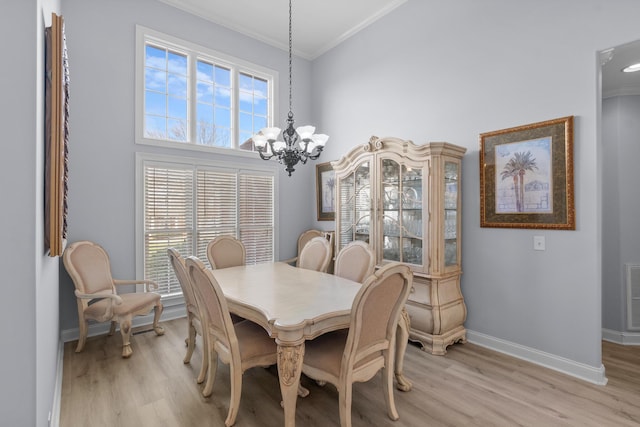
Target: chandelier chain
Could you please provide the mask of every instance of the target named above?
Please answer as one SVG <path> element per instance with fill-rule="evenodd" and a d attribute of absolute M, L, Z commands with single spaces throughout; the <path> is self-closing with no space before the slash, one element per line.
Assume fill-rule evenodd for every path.
<path fill-rule="evenodd" d="M 289 0 L 289 114 L 293 113 L 292 112 L 292 0 Z"/>

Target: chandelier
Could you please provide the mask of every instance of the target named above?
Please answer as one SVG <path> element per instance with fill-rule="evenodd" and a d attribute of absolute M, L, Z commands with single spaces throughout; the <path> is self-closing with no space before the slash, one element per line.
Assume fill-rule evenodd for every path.
<path fill-rule="evenodd" d="M 289 0 L 289 109 L 286 129 L 282 131 L 282 140 L 277 140 L 282 129 L 275 127 L 262 128 L 259 133 L 252 137 L 261 159 L 266 160 L 276 157 L 279 163 L 285 165 L 289 177 L 298 163 L 306 164 L 307 160 L 314 160 L 319 157 L 329 137 L 324 134 L 314 134 L 315 126 L 301 126 L 294 130 L 294 116 L 292 110 L 292 0 Z"/>

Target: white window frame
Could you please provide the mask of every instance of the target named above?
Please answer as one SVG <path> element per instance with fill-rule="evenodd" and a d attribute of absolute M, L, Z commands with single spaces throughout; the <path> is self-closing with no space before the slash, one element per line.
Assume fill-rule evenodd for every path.
<path fill-rule="evenodd" d="M 278 116 L 278 103 L 276 98 L 279 76 L 277 71 L 251 63 L 247 61 L 160 32 L 140 25 L 136 25 L 135 92 L 135 143 L 139 144 L 198 151 L 211 152 L 228 155 L 254 158 L 258 155 L 256 151 L 241 150 L 237 147 L 244 141 L 239 141 L 239 100 L 238 75 L 243 72 L 268 81 L 269 93 L 269 113 L 267 117 L 267 126 L 273 126 L 274 118 Z M 144 120 L 145 112 L 144 108 L 145 60 L 145 46 L 147 42 L 155 44 L 178 52 L 187 55 L 189 74 L 187 86 L 188 105 L 187 119 L 189 123 L 189 140 L 185 142 L 180 142 L 161 139 L 148 138 L 144 136 Z M 196 144 L 193 140 L 195 133 L 196 89 L 196 63 L 198 59 L 209 60 L 217 64 L 231 69 L 232 99 L 231 126 L 233 130 L 232 135 L 232 148 L 216 147 Z"/>
<path fill-rule="evenodd" d="M 145 257 L 144 250 L 145 233 L 144 220 L 144 169 L 146 164 L 168 167 L 173 166 L 183 168 L 212 168 L 223 172 L 261 174 L 274 177 L 274 216 L 273 253 L 275 258 L 279 252 L 279 240 L 278 236 L 279 224 L 279 177 L 278 168 L 267 164 L 255 167 L 248 167 L 240 162 L 227 161 L 223 162 L 197 158 L 137 152 L 135 156 L 135 235 L 136 278 L 144 278 L 144 261 Z M 174 295 L 162 295 L 163 305 L 168 306 L 177 305 L 185 302 L 182 294 Z M 142 292 L 144 288 L 139 286 L 136 291 Z"/>

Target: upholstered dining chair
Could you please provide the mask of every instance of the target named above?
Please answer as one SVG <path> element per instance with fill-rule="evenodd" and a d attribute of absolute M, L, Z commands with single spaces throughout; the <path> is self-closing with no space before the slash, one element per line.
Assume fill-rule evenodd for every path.
<path fill-rule="evenodd" d="M 350 326 L 348 330 L 341 330 L 324 334 L 313 340 L 307 341 L 303 363 L 302 372 L 310 378 L 328 382 L 336 386 L 339 394 L 339 405 L 340 423 L 342 427 L 351 427 L 352 383 L 369 381 L 379 370 L 383 370 L 383 391 L 389 417 L 393 420 L 400 419 L 394 403 L 393 383 L 396 331 L 401 310 L 408 298 L 413 276 L 408 266 L 398 263 L 390 263 L 381 268 L 365 280 L 352 305 Z"/>
<path fill-rule="evenodd" d="M 352 280 L 361 283 L 374 272 L 375 256 L 369 244 L 362 241 L 352 241 L 340 250 L 335 260 L 334 271 L 334 275 Z"/>
<path fill-rule="evenodd" d="M 170 261 L 183 293 L 187 315 L 187 324 L 188 328 L 186 341 L 187 351 L 183 361 L 186 364 L 190 363 L 196 344 L 196 335 L 203 337 L 202 322 L 202 317 L 196 299 L 194 290 L 185 265 L 185 260 L 175 248 L 172 247 L 167 250 Z M 202 345 L 202 362 L 200 371 L 196 381 L 200 384 L 204 381 L 208 365 L 207 346 Z"/>
<path fill-rule="evenodd" d="M 241 266 L 245 264 L 246 256 L 246 250 L 244 244 L 233 236 L 229 235 L 222 235 L 224 236 L 219 236 L 210 241 L 207 247 L 207 257 L 212 269 L 216 269 L 237 266 Z"/>
<path fill-rule="evenodd" d="M 298 260 L 298 267 L 311 270 L 326 272 L 331 260 L 331 254 L 332 252 L 330 244 L 325 237 L 314 237 L 303 247 Z"/>
<path fill-rule="evenodd" d="M 109 257 L 106 251 L 99 245 L 90 241 L 78 241 L 69 245 L 63 253 L 63 263 L 74 284 L 79 321 L 79 336 L 76 352 L 82 352 L 87 336 L 89 319 L 101 322 L 111 321 L 109 335 L 113 335 L 118 322 L 122 337 L 122 357 L 127 358 L 132 354 L 130 341 L 132 318 L 139 315 L 146 315 L 154 308 L 153 329 L 157 335 L 164 335 L 164 329 L 158 324 L 163 308 L 159 294 L 149 291 L 157 288 L 157 284 L 149 280 L 117 280 L 112 277 Z M 144 284 L 146 292 L 117 293 L 116 285 Z"/>
<path fill-rule="evenodd" d="M 242 241 L 230 235 L 224 235 L 217 237 L 210 241 L 207 247 L 207 258 L 212 269 L 240 266 L 245 265 L 246 259 L 246 249 Z M 232 313 L 231 318 L 234 323 L 244 320 L 242 317 Z"/>
<path fill-rule="evenodd" d="M 363 241 L 353 241 L 346 245 L 336 256 L 334 274 L 361 283 L 372 274 L 375 268 L 375 255 L 369 244 Z M 409 336 L 409 315 L 403 307 L 398 324 L 396 344 L 396 354 L 403 355 L 405 354 L 407 343 Z M 397 388 L 403 391 L 409 391 L 413 386 L 404 375 L 403 362 L 403 358 L 397 358 L 395 361 Z M 318 385 L 324 385 L 324 382 L 319 380 Z"/>
<path fill-rule="evenodd" d="M 298 238 L 297 243 L 297 256 L 287 259 L 281 261 L 283 262 L 291 264 L 295 263 L 295 266 L 299 266 L 299 257 L 301 252 L 303 248 L 309 241 L 315 237 L 324 237 L 332 243 L 332 232 L 327 232 L 319 230 L 312 229 L 302 232 Z"/>
<path fill-rule="evenodd" d="M 247 320 L 237 323 L 232 323 L 225 297 L 220 287 L 211 272 L 198 258 L 191 256 L 186 259 L 187 270 L 195 291 L 196 298 L 204 316 L 203 329 L 204 342 L 208 349 L 209 366 L 207 374 L 207 379 L 202 394 L 206 397 L 211 395 L 214 383 L 217 366 L 217 359 L 230 366 L 231 394 L 228 416 L 225 421 L 226 427 L 234 424 L 237 416 L 242 388 L 242 376 L 245 371 L 253 367 L 267 367 L 277 363 L 277 347 L 274 341 L 262 327 L 257 324 Z"/>

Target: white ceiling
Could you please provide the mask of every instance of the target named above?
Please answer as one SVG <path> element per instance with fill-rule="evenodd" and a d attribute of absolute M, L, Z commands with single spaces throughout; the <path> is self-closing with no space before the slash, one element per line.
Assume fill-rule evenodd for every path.
<path fill-rule="evenodd" d="M 292 42 L 294 55 L 311 60 L 321 55 L 360 30 L 407 1 L 408 0 L 294 0 L 292 6 Z M 289 1 L 283 0 L 158 0 L 287 51 L 288 51 L 288 23 Z"/>
<path fill-rule="evenodd" d="M 293 0 L 293 54 L 311 60 L 319 56 L 409 0 Z M 165 3 L 287 51 L 288 47 L 288 0 L 158 0 Z M 640 95 L 640 72 L 632 73 L 621 73 L 621 69 L 633 63 L 640 62 L 640 41 L 612 48 L 610 58 L 602 61 L 602 92 L 604 98 L 621 95 Z"/>

